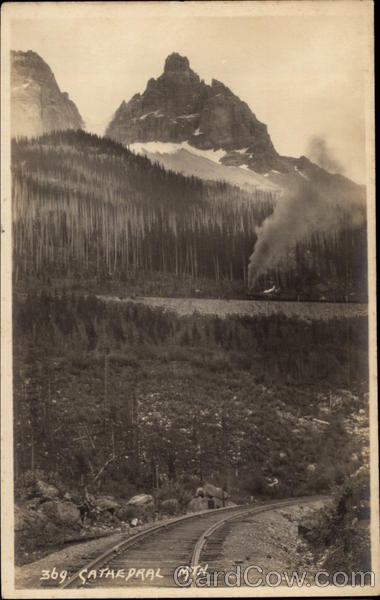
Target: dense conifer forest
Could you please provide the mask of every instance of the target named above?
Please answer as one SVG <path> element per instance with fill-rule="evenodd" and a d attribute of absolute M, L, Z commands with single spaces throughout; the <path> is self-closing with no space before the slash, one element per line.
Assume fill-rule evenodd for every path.
<path fill-rule="evenodd" d="M 58 132 L 32 141 L 20 140 L 14 143 L 13 152 L 14 243 L 17 278 L 31 267 L 37 274 L 47 270 L 60 276 L 80 272 L 82 276 L 97 274 L 119 278 L 138 268 L 213 277 L 243 277 L 251 248 L 254 229 L 273 210 L 272 194 L 257 191 L 254 196 L 222 183 L 206 184 L 195 178 L 185 178 L 152 164 L 144 157 L 136 156 L 114 142 L 81 132 Z"/>
<path fill-rule="evenodd" d="M 14 140 L 12 148 L 14 278 L 16 285 L 27 277 L 40 279 L 64 278 L 127 281 L 140 271 L 172 274 L 177 277 L 205 278 L 220 282 L 247 281 L 248 261 L 256 240 L 256 230 L 272 212 L 276 201 L 276 194 L 259 190 L 247 192 L 223 183 L 207 182 L 166 171 L 158 165 L 152 165 L 145 157 L 137 156 L 116 142 L 80 131 L 47 133 L 39 138 Z M 347 215 L 342 214 L 341 223 L 333 230 L 313 235 L 287 252 L 273 272 L 269 273 L 283 288 L 308 297 L 333 296 L 344 300 L 362 298 L 366 293 L 366 226 L 350 226 Z"/>

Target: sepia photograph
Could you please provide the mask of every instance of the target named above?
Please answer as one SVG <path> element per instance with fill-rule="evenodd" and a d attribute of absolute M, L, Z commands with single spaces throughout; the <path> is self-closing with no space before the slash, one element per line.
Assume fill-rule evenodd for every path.
<path fill-rule="evenodd" d="M 1 34 L 2 428 L 2 596 L 6 598 L 375 596 L 380 591 L 377 387 L 373 4 L 370 0 L 238 1 L 183 2 L 7 2 L 2 5 Z"/>

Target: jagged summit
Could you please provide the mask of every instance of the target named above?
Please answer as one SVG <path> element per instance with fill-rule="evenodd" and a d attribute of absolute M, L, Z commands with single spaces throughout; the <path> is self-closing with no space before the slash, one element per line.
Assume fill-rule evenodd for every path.
<path fill-rule="evenodd" d="M 168 56 L 165 61 L 164 71 L 165 73 L 172 72 L 177 72 L 186 71 L 190 70 L 190 64 L 188 58 L 180 55 L 179 53 L 174 52 Z"/>
<path fill-rule="evenodd" d="M 84 123 L 75 104 L 69 97 L 67 92 L 62 93 L 49 66 L 40 55 L 31 50 L 25 51 L 11 51 L 11 132 L 14 137 L 19 135 L 30 136 L 38 135 L 52 130 L 83 128 Z"/>
<path fill-rule="evenodd" d="M 163 72 L 157 79 L 150 78 L 143 93 L 134 95 L 128 102 L 123 101 L 111 121 L 106 131 L 106 135 L 149 157 L 153 161 L 157 161 L 166 168 L 205 179 L 221 179 L 243 187 L 283 190 L 311 181 L 334 195 L 342 193 L 349 197 L 363 197 L 362 190 L 351 181 L 323 170 L 304 157 L 296 158 L 278 155 L 265 125 L 259 121 L 248 105 L 237 96 L 221 81 L 213 78 L 209 86 L 192 69 L 188 58 L 175 52 L 166 57 Z"/>
<path fill-rule="evenodd" d="M 226 165 L 241 166 L 260 172 L 265 172 L 271 169 L 283 170 L 284 164 L 274 148 L 265 125 L 258 120 L 246 103 L 242 101 L 223 83 L 214 78 L 209 86 L 192 70 L 188 58 L 175 52 L 166 57 L 163 73 L 156 79 L 149 79 L 144 93 L 134 95 L 129 102 L 123 101 L 107 128 L 106 135 L 124 144 L 130 144 L 144 142 L 168 142 L 177 143 L 186 142 L 192 147 L 203 150 L 225 150 L 221 163 Z"/>
<path fill-rule="evenodd" d="M 11 56 L 14 62 L 20 62 L 24 63 L 27 62 L 30 64 L 34 63 L 39 66 L 43 66 L 50 70 L 46 62 L 42 58 L 39 54 L 32 50 L 24 51 L 15 51 L 11 50 Z"/>

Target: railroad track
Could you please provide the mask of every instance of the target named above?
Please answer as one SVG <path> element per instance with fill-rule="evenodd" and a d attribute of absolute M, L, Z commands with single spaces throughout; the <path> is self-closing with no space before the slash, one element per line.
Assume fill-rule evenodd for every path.
<path fill-rule="evenodd" d="M 187 572 L 188 576 L 207 565 L 214 570 L 221 566 L 218 562 L 220 549 L 230 524 L 237 520 L 279 508 L 308 503 L 325 498 L 321 496 L 314 496 L 274 502 L 259 506 L 243 505 L 199 512 L 176 518 L 170 521 L 152 526 L 124 540 L 102 554 L 88 555 L 79 571 L 76 566 L 68 570 L 68 577 L 60 588 L 82 588 L 91 589 L 109 587 L 143 586 L 154 587 L 175 587 L 174 571 L 181 565 L 185 568 L 177 576 L 183 582 Z M 56 582 L 43 582 L 48 586 L 57 586 Z"/>

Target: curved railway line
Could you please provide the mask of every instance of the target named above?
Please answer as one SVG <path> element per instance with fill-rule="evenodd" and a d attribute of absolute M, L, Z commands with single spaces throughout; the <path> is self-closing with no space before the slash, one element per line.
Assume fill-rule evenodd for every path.
<path fill-rule="evenodd" d="M 155 587 L 175 587 L 174 572 L 177 567 L 184 565 L 193 569 L 207 565 L 208 572 L 223 568 L 220 552 L 224 540 L 233 522 L 264 512 L 300 504 L 314 502 L 325 498 L 325 496 L 313 496 L 273 502 L 258 506 L 243 505 L 204 511 L 176 518 L 166 522 L 154 525 L 120 542 L 102 554 L 87 556 L 79 570 L 77 565 L 68 570 L 68 577 L 60 588 L 83 588 L 90 589 L 110 587 L 142 586 Z"/>

